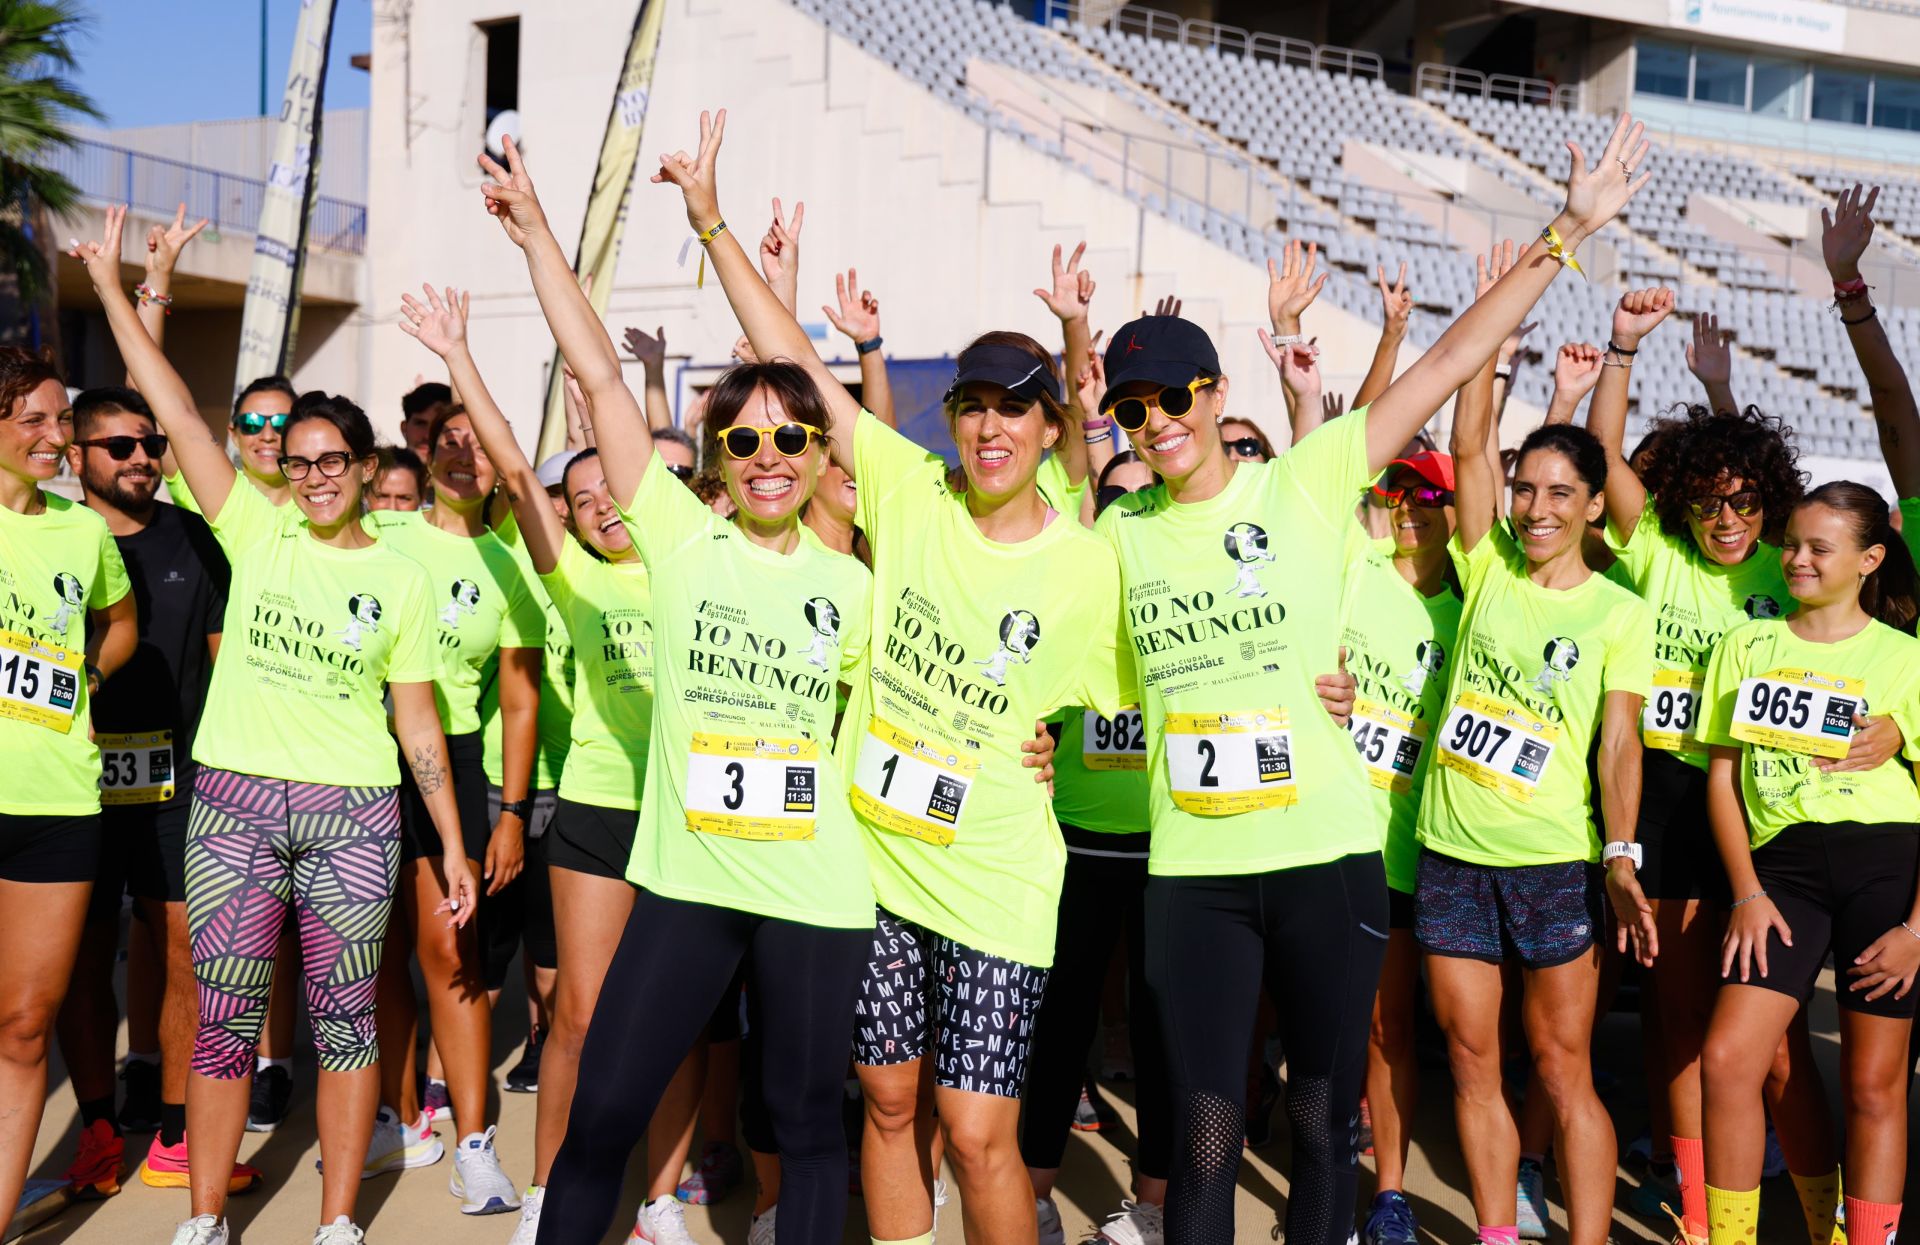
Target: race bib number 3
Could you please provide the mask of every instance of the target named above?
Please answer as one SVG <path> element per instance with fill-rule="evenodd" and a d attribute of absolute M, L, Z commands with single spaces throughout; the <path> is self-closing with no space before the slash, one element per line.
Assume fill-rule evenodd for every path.
<path fill-rule="evenodd" d="M 1165 720 L 1166 760 L 1171 797 L 1177 808 L 1195 815 L 1220 816 L 1293 805 L 1298 799 L 1288 715 L 1278 708 L 1218 714 L 1168 713 Z"/>
<path fill-rule="evenodd" d="M 41 726 L 62 734 L 71 730 L 84 669 L 84 652 L 51 646 L 12 631 L 0 630 L 0 716 Z"/>
<path fill-rule="evenodd" d="M 1354 744 L 1366 767 L 1369 780 L 1375 788 L 1403 795 L 1411 791 L 1413 774 L 1429 733 L 1429 724 L 1378 702 L 1359 700 L 1354 705 L 1350 725 Z"/>
<path fill-rule="evenodd" d="M 685 811 L 688 830 L 727 837 L 760 841 L 811 839 L 814 835 L 818 790 L 819 746 L 814 740 L 725 735 L 695 732 L 688 757 Z"/>
<path fill-rule="evenodd" d="M 130 734 L 100 734 L 96 740 L 101 752 L 101 802 L 103 806 L 157 804 L 172 799 L 175 793 L 175 770 L 170 730 Z"/>
<path fill-rule="evenodd" d="M 1785 751 L 1837 759 L 1845 757 L 1852 737 L 1854 715 L 1866 713 L 1865 680 L 1802 670 L 1780 669 L 1742 681 L 1737 695 L 1730 732 L 1735 739 Z"/>
<path fill-rule="evenodd" d="M 980 760 L 943 741 L 919 738 L 875 717 L 870 720 L 867 737 L 863 740 L 855 766 L 851 803 L 857 813 L 877 827 L 943 847 L 951 845 L 963 827 L 967 797 L 978 776 Z"/>
<path fill-rule="evenodd" d="M 1111 719 L 1103 718 L 1092 710 L 1084 710 L 1082 760 L 1085 769 L 1096 772 L 1143 771 L 1146 767 L 1146 744 L 1141 713 L 1137 710 L 1121 712 Z"/>
<path fill-rule="evenodd" d="M 1644 703 L 1641 726 L 1643 743 L 1646 747 L 1666 751 L 1703 751 L 1705 746 L 1697 732 L 1704 680 L 1703 674 L 1690 670 L 1662 669 L 1655 671 L 1650 695 Z"/>
<path fill-rule="evenodd" d="M 1440 734 L 1438 764 L 1519 802 L 1529 803 L 1551 760 L 1559 736 L 1557 727 L 1520 708 L 1471 691 L 1462 693 L 1450 711 Z"/>

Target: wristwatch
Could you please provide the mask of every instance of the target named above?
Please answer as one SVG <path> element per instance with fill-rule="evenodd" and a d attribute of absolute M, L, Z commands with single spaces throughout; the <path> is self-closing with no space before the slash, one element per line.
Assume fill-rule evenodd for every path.
<path fill-rule="evenodd" d="M 1629 859 L 1636 873 L 1641 869 L 1643 861 L 1643 847 L 1635 842 L 1615 841 L 1605 844 L 1602 855 L 1602 863 L 1605 864 L 1622 857 Z"/>
<path fill-rule="evenodd" d="M 880 350 L 883 344 L 883 338 L 877 335 L 867 340 L 855 343 L 856 352 L 860 355 L 865 355 Z"/>
<path fill-rule="evenodd" d="M 528 821 L 532 812 L 534 803 L 533 799 L 529 796 L 516 801 L 502 801 L 500 808 L 501 814 L 511 814 L 517 817 L 524 823 Z"/>

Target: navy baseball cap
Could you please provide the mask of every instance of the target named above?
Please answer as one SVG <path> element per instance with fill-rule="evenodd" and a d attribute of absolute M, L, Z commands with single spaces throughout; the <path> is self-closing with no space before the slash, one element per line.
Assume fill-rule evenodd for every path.
<path fill-rule="evenodd" d="M 1011 346 L 994 343 L 975 344 L 962 352 L 957 361 L 957 375 L 943 396 L 943 402 L 952 402 L 964 385 L 977 382 L 996 385 L 1028 401 L 1034 401 L 1044 392 L 1061 401 L 1059 381 L 1052 361 L 1042 362 L 1027 351 Z"/>
<path fill-rule="evenodd" d="M 1175 316 L 1144 316 L 1129 323 L 1116 332 L 1105 351 L 1104 363 L 1109 394 L 1128 383 L 1145 380 L 1169 387 L 1187 386 L 1199 375 L 1219 376 L 1221 371 L 1216 350 L 1207 333 L 1191 321 Z"/>

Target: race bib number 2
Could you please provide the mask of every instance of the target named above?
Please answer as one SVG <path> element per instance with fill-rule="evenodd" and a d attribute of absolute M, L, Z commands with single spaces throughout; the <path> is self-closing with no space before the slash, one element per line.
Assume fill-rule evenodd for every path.
<path fill-rule="evenodd" d="M 72 728 L 78 695 L 84 675 L 84 652 L 59 648 L 10 631 L 0 630 L 0 716 L 47 728 L 64 735 Z"/>
<path fill-rule="evenodd" d="M 813 838 L 818 795 L 819 746 L 815 740 L 727 735 L 694 732 L 688 759 L 685 811 L 688 830 L 726 837 L 760 841 L 801 840 Z"/>
<path fill-rule="evenodd" d="M 1655 671 L 1650 696 L 1644 701 L 1641 727 L 1643 744 L 1649 748 L 1667 751 L 1702 751 L 1705 746 L 1697 733 L 1704 681 L 1704 675 L 1692 670 L 1662 669 Z"/>
<path fill-rule="evenodd" d="M 1194 815 L 1219 816 L 1290 806 L 1299 800 L 1287 711 L 1278 708 L 1216 714 L 1168 713 L 1165 722 L 1166 761 L 1171 798 L 1176 807 Z"/>
<path fill-rule="evenodd" d="M 129 734 L 100 734 L 96 740 L 101 752 L 100 796 L 103 807 L 163 803 L 174 796 L 176 790 L 174 760 L 170 730 Z"/>
<path fill-rule="evenodd" d="M 980 760 L 942 741 L 919 738 L 877 718 L 872 718 L 855 763 L 851 803 L 857 813 L 879 828 L 944 847 L 952 844 L 963 827 L 967 798 L 979 772 Z"/>
<path fill-rule="evenodd" d="M 1470 691 L 1461 693 L 1444 722 L 1439 739 L 1438 764 L 1521 803 L 1529 803 L 1549 765 L 1558 739 L 1558 728 L 1535 715 L 1496 699 Z"/>
<path fill-rule="evenodd" d="M 1764 675 L 1743 680 L 1737 693 L 1730 733 L 1735 739 L 1781 750 L 1836 759 L 1846 756 L 1852 735 L 1854 715 L 1866 713 L 1865 680 L 1802 670 L 1777 669 Z"/>
<path fill-rule="evenodd" d="M 1407 795 L 1412 789 L 1412 777 L 1427 739 L 1429 723 L 1379 703 L 1359 699 L 1355 704 L 1350 723 L 1353 742 L 1366 768 L 1370 783 L 1376 788 Z"/>
<path fill-rule="evenodd" d="M 1097 772 L 1130 771 L 1139 772 L 1145 770 L 1147 751 L 1142 716 L 1139 710 L 1123 711 L 1108 720 L 1092 710 L 1083 710 L 1082 763 L 1087 770 Z"/>

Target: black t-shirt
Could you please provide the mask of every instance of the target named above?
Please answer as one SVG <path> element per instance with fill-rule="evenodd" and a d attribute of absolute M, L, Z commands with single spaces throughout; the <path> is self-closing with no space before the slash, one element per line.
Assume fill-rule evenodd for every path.
<path fill-rule="evenodd" d="M 197 515 L 162 502 L 144 531 L 114 538 L 127 570 L 138 609 L 139 641 L 132 658 L 106 683 L 92 705 L 93 726 L 98 734 L 170 731 L 177 782 L 171 805 L 189 800 L 193 737 L 202 712 L 212 669 L 207 637 L 221 633 L 230 575 L 228 562 L 206 522 Z"/>

